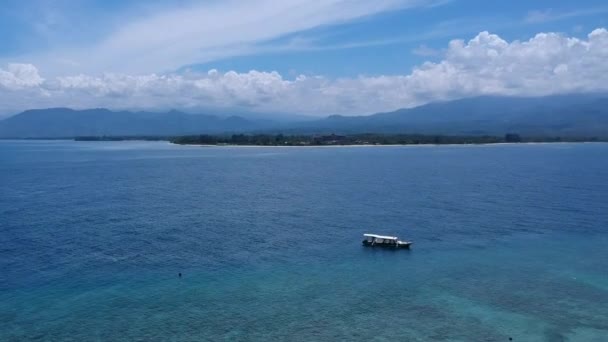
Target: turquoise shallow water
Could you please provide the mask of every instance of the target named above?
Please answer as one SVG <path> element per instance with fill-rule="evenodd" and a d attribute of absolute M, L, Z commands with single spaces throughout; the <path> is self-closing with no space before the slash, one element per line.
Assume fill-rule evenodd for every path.
<path fill-rule="evenodd" d="M 0 141 L 0 340 L 89 341 L 93 340 L 190 341 L 288 340 L 292 341 L 393 340 L 513 341 L 606 341 L 608 333 L 608 144 L 595 144 L 317 148 L 205 148 L 141 142 Z M 402 236 L 415 241 L 412 251 L 385 251 L 360 247 L 361 234 L 368 231 Z"/>

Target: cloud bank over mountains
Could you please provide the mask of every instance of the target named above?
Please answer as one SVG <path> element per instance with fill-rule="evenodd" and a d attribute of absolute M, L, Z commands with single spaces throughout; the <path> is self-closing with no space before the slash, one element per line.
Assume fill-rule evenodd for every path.
<path fill-rule="evenodd" d="M 209 71 L 205 73 L 190 71 L 162 74 L 151 73 L 147 74 L 105 73 L 100 76 L 85 74 L 69 74 L 46 78 L 35 65 L 14 63 L 0 68 L 0 101 L 5 104 L 4 114 L 35 108 L 62 106 L 78 108 L 105 107 L 116 109 L 221 108 L 237 108 L 261 112 L 284 112 L 314 115 L 341 114 L 363 114 L 414 106 L 438 100 L 446 100 L 481 95 L 512 95 L 537 96 L 566 93 L 600 92 L 608 90 L 608 83 L 605 78 L 608 73 L 608 30 L 600 28 L 590 32 L 584 40 L 557 33 L 540 33 L 526 41 L 507 41 L 496 35 L 483 31 L 469 41 L 451 40 L 440 61 L 422 63 L 406 75 L 383 75 L 333 79 L 319 75 L 301 75 L 294 78 L 287 78 L 275 72 L 253 70 L 246 73 Z"/>

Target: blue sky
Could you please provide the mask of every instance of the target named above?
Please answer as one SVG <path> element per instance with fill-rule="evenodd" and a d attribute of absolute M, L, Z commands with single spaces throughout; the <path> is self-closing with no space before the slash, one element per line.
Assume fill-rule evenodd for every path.
<path fill-rule="evenodd" d="M 21 99 L 8 101 L 7 111 L 19 109 L 32 101 L 36 106 L 55 105 L 87 106 L 94 105 L 127 108 L 149 106 L 125 83 L 152 82 L 145 75 L 191 78 L 201 77 L 208 83 L 217 78 L 215 70 L 226 80 L 242 82 L 230 89 L 258 97 L 231 102 L 226 98 L 217 98 L 218 89 L 196 82 L 197 92 L 174 103 L 158 103 L 159 107 L 174 106 L 187 108 L 239 106 L 261 111 L 286 111 L 290 103 L 266 107 L 272 96 L 307 96 L 332 94 L 336 98 L 362 96 L 348 93 L 354 85 L 343 81 L 369 78 L 371 83 L 383 86 L 388 78 L 409 77 L 429 62 L 439 65 L 452 55 L 450 42 L 454 40 L 470 41 L 486 30 L 508 44 L 533 40 L 540 33 L 556 34 L 563 39 L 580 39 L 583 46 L 593 31 L 608 27 L 608 3 L 604 0 L 560 1 L 398 0 L 322 0 L 314 2 L 299 0 L 206 1 L 62 0 L 4 0 L 0 12 L 0 99 L 16 97 L 8 91 L 19 91 Z M 321 105 L 329 99 L 320 99 L 317 107 L 294 111 L 299 113 L 322 114 L 327 112 L 364 113 L 420 104 L 431 100 L 456 97 L 430 89 L 421 95 L 402 94 L 402 98 L 368 108 L 358 107 L 351 98 L 340 103 Z M 297 90 L 298 94 L 283 94 L 297 78 L 311 88 Z M 552 70 L 569 65 L 560 57 L 551 60 Z M 491 85 L 470 94 L 493 92 Z M 77 96 L 90 98 L 90 102 L 76 102 Z M 578 53 L 590 58 L 589 52 L 578 49 Z M 241 88 L 246 84 L 255 84 L 257 88 Z M 513 51 L 504 47 L 504 58 Z M 259 87 L 277 83 L 279 88 Z M 511 88 L 505 85 L 501 92 L 508 92 Z M 297 108 L 300 98 L 292 100 Z M 585 84 L 576 89 L 588 90 Z M 250 74 L 251 69 L 262 74 Z M 541 63 L 543 56 L 535 56 Z M 226 82 L 218 86 L 226 89 Z M 564 57 L 573 51 L 564 51 Z"/>
<path fill-rule="evenodd" d="M 276 70 L 284 74 L 293 73 L 318 74 L 337 76 L 351 76 L 361 74 L 402 74 L 410 71 L 412 67 L 433 58 L 432 50 L 442 50 L 450 39 L 469 37 L 483 31 L 489 31 L 509 40 L 525 40 L 539 32 L 562 32 L 571 36 L 583 37 L 596 27 L 608 27 L 608 1 L 517 1 L 496 1 L 467 0 L 449 2 L 442 6 L 390 12 L 345 24 L 320 28 L 276 39 L 276 43 L 287 42 L 291 39 L 311 39 L 319 50 L 261 54 L 256 56 L 238 56 L 199 65 L 203 69 L 216 68 L 222 70 L 247 71 L 251 69 Z M 421 47 L 428 47 L 428 53 L 415 53 Z"/>

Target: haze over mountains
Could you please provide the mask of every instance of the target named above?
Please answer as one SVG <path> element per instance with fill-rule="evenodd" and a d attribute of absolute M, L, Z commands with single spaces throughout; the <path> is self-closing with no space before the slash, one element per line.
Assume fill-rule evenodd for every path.
<path fill-rule="evenodd" d="M 104 109 L 75 110 L 64 108 L 29 110 L 0 121 L 0 138 L 50 138 L 84 136 L 121 136 L 154 135 L 164 136 L 198 134 L 213 134 L 259 132 L 307 133 L 406 133 L 458 135 L 500 135 L 511 132 L 532 136 L 551 136 L 608 137 L 608 94 L 586 94 L 582 95 L 566 95 L 532 98 L 510 97 L 480 97 L 428 104 L 419 107 L 365 116 L 330 116 L 325 118 L 302 121 L 299 116 L 290 121 L 282 121 L 240 116 L 222 116 L 210 114 L 189 114 L 177 111 L 171 111 L 166 113 L 113 111 Z"/>

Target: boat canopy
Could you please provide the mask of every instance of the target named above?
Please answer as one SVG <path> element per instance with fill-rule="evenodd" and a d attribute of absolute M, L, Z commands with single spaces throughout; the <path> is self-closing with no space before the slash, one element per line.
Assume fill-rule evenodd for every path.
<path fill-rule="evenodd" d="M 398 237 L 389 236 L 385 236 L 373 234 L 364 234 L 365 237 L 371 237 L 376 239 L 391 240 L 398 240 Z"/>

